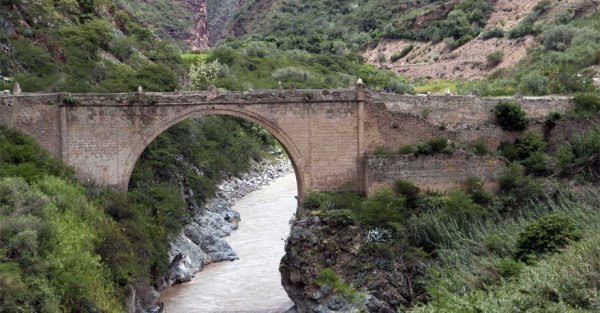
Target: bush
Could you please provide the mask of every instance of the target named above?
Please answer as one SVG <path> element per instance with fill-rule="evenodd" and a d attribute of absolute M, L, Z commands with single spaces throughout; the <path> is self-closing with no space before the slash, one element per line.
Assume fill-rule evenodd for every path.
<path fill-rule="evenodd" d="M 484 191 L 483 186 L 484 188 L 484 182 L 482 179 L 475 177 L 469 177 L 465 182 L 465 187 L 467 192 L 471 198 L 475 203 L 483 206 L 487 206 L 493 204 L 494 200 L 494 195 L 490 193 Z"/>
<path fill-rule="evenodd" d="M 500 50 L 498 50 L 496 51 L 491 53 L 486 56 L 486 59 L 489 65 L 491 66 L 495 66 L 501 63 L 504 57 L 504 52 Z"/>
<path fill-rule="evenodd" d="M 463 192 L 459 191 L 453 191 L 448 194 L 448 197 L 445 202 L 446 206 L 446 211 L 450 216 L 455 218 L 460 221 L 472 221 L 487 217 L 490 215 L 490 212 L 480 205 L 476 203 L 467 195 Z"/>
<path fill-rule="evenodd" d="M 405 57 L 406 56 L 413 50 L 414 46 L 412 44 L 403 48 L 401 51 L 393 53 L 390 58 L 390 62 L 394 63 L 395 62 Z"/>
<path fill-rule="evenodd" d="M 403 155 L 407 155 L 415 153 L 415 148 L 411 145 L 403 145 L 399 150 L 399 154 Z"/>
<path fill-rule="evenodd" d="M 341 209 L 339 210 L 330 210 L 325 212 L 322 217 L 325 223 L 331 226 L 339 226 L 350 225 L 354 224 L 353 212 L 348 209 Z"/>
<path fill-rule="evenodd" d="M 421 191 L 419 187 L 408 181 L 399 179 L 394 182 L 394 192 L 399 195 L 403 196 L 406 200 L 409 206 L 413 206 L 417 198 Z"/>
<path fill-rule="evenodd" d="M 406 212 L 404 199 L 400 197 L 396 197 L 390 190 L 382 190 L 377 193 L 363 202 L 362 206 L 357 212 L 356 217 L 360 224 L 368 226 L 379 227 L 393 227 L 394 224 L 402 222 Z"/>
<path fill-rule="evenodd" d="M 526 129 L 529 125 L 529 121 L 526 115 L 526 112 L 522 109 L 521 105 L 515 102 L 500 102 L 495 109 L 495 115 L 498 123 L 502 128 L 503 130 L 512 131 L 522 131 Z"/>
<path fill-rule="evenodd" d="M 485 40 L 493 38 L 500 38 L 504 37 L 504 32 L 501 28 L 497 27 L 495 27 L 491 29 L 483 33 L 482 32 L 481 39 Z"/>
<path fill-rule="evenodd" d="M 579 93 L 575 95 L 574 101 L 575 99 L 575 105 L 576 105 L 575 109 L 577 113 L 595 113 L 600 111 L 600 96 L 595 93 Z"/>
<path fill-rule="evenodd" d="M 515 141 L 514 147 L 515 147 L 517 153 L 518 159 L 523 160 L 529 157 L 533 154 L 539 152 L 543 152 L 546 147 L 546 143 L 542 135 L 536 132 L 528 132 L 524 137 L 518 138 Z"/>
<path fill-rule="evenodd" d="M 533 201 L 539 200 L 544 196 L 543 187 L 539 182 L 532 178 L 524 175 L 524 167 L 517 163 L 511 163 L 500 177 L 498 180 L 500 188 L 499 198 L 502 204 L 500 208 L 500 213 L 510 214 L 518 212 L 528 205 Z"/>
<path fill-rule="evenodd" d="M 432 139 L 426 143 L 418 145 L 416 153 L 420 155 L 430 155 L 440 153 L 449 153 L 450 151 L 448 144 L 448 139 L 445 137 L 437 137 Z"/>
<path fill-rule="evenodd" d="M 490 150 L 487 144 L 483 139 L 480 139 L 470 145 L 470 147 L 474 154 L 478 156 L 483 156 L 488 155 L 490 154 Z"/>
<path fill-rule="evenodd" d="M 527 226 L 519 235 L 517 241 L 517 249 L 515 257 L 519 260 L 527 261 L 532 258 L 535 258 L 544 254 L 557 252 L 571 241 L 576 241 L 582 238 L 581 230 L 574 221 L 566 217 L 556 214 L 550 214 L 541 217 Z"/>
<path fill-rule="evenodd" d="M 536 72 L 532 72 L 520 78 L 522 79 L 519 85 L 519 89 L 525 94 L 529 94 L 537 96 L 541 96 L 547 94 L 548 92 L 549 78 L 540 74 Z"/>
<path fill-rule="evenodd" d="M 401 79 L 391 79 L 389 83 L 388 88 L 392 91 L 398 94 L 415 94 L 415 91 L 411 84 Z"/>
<path fill-rule="evenodd" d="M 563 25 L 559 25 L 547 29 L 543 32 L 541 36 L 543 44 L 546 50 L 560 51 L 564 51 L 570 46 L 573 39 L 575 35 L 575 29 L 573 29 L 569 26 Z"/>
<path fill-rule="evenodd" d="M 303 208 L 307 210 L 313 210 L 320 209 L 326 201 L 328 201 L 330 197 L 327 194 L 315 192 L 311 192 L 313 193 L 309 193 L 304 196 Z"/>
<path fill-rule="evenodd" d="M 330 288 L 333 292 L 337 292 L 344 297 L 349 300 L 355 300 L 359 295 L 358 291 L 351 286 L 343 282 L 342 280 L 333 269 L 327 268 L 320 271 L 318 275 L 316 280 L 316 284 L 322 287 L 326 287 Z"/>
<path fill-rule="evenodd" d="M 509 31 L 508 36 L 511 39 L 516 39 L 528 35 L 535 34 L 537 31 L 534 26 L 537 19 L 537 13 L 531 13 L 524 18 L 513 28 Z"/>
<path fill-rule="evenodd" d="M 562 114 L 559 112 L 551 112 L 546 119 L 544 123 L 547 128 L 550 129 L 554 128 L 556 125 L 557 121 L 561 120 L 562 118 Z"/>
<path fill-rule="evenodd" d="M 516 277 L 520 274 L 524 267 L 524 263 L 517 261 L 507 258 L 508 259 L 503 259 L 497 262 L 496 264 L 496 268 L 499 273 L 501 277 L 506 278 Z"/>

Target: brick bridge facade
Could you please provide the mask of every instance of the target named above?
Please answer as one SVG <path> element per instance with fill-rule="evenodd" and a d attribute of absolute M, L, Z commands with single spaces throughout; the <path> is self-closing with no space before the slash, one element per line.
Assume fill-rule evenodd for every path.
<path fill-rule="evenodd" d="M 141 153 L 162 132 L 183 120 L 197 116 L 216 114 L 236 116 L 254 122 L 269 131 L 282 145 L 290 157 L 296 173 L 300 201 L 305 192 L 327 190 L 351 190 L 365 192 L 371 190 L 372 180 L 378 180 L 369 174 L 368 156 L 379 147 L 394 150 L 404 145 L 421 143 L 436 136 L 444 136 L 461 144 L 483 139 L 493 147 L 518 135 L 503 131 L 494 125 L 494 107 L 499 101 L 512 100 L 520 102 L 533 120 L 542 121 L 550 112 L 567 110 L 572 104 L 572 99 L 560 97 L 528 98 L 483 98 L 471 96 L 408 96 L 369 91 L 358 85 L 354 90 L 299 90 L 257 91 L 240 93 L 211 91 L 205 92 L 101 94 L 32 94 L 12 95 L 6 92 L 0 98 L 0 124 L 23 131 L 33 136 L 42 146 L 74 168 L 80 178 L 123 190 L 127 189 L 131 173 Z M 482 168 L 481 176 L 489 176 L 488 171 Z M 439 166 L 454 166 L 446 161 Z"/>

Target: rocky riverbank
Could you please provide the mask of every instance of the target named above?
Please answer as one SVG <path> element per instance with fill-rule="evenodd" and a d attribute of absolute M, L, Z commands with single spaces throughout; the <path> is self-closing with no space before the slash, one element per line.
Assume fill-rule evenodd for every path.
<path fill-rule="evenodd" d="M 235 252 L 223 238 L 231 234 L 233 230 L 237 229 L 240 218 L 239 213 L 231 209 L 235 201 L 249 193 L 269 184 L 273 180 L 293 171 L 291 164 L 286 158 L 269 161 L 257 162 L 251 165 L 250 171 L 240 177 L 234 177 L 217 185 L 217 195 L 202 207 L 191 203 L 190 208 L 193 212 L 193 216 L 186 224 L 181 234 L 172 242 L 169 254 L 170 260 L 169 269 L 159 286 L 161 290 L 175 284 L 189 282 L 195 273 L 201 270 L 202 266 L 216 262 L 234 260 L 238 258 Z M 188 200 L 193 194 L 193 190 L 187 188 L 185 193 Z"/>
<path fill-rule="evenodd" d="M 271 160 L 267 160 L 260 162 L 253 162 L 249 171 L 239 177 L 234 177 L 224 181 L 218 186 L 216 195 L 204 205 L 200 206 L 191 201 L 194 191 L 186 186 L 182 186 L 183 194 L 187 201 L 190 209 L 193 213 L 191 218 L 186 223 L 182 232 L 170 245 L 169 258 L 170 262 L 167 272 L 157 284 L 159 291 L 176 284 L 189 282 L 202 267 L 210 263 L 234 260 L 238 258 L 235 252 L 223 238 L 229 235 L 238 228 L 238 224 L 241 219 L 240 214 L 232 209 L 233 204 L 239 199 L 251 192 L 258 190 L 267 185 L 275 179 L 293 172 L 290 161 L 286 158 Z M 134 311 L 161 312 L 160 306 L 156 305 L 149 309 Z M 154 292 L 157 300 L 159 293 Z"/>

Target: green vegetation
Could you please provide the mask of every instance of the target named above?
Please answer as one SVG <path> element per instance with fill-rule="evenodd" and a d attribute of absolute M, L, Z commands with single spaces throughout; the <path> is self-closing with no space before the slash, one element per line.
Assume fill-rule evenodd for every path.
<path fill-rule="evenodd" d="M 550 253 L 555 253 L 566 246 L 569 242 L 581 239 L 582 235 L 580 230 L 573 220 L 556 214 L 543 216 L 528 225 L 519 235 L 517 240 L 516 255 L 517 259 L 530 261 L 540 255 Z"/>
<path fill-rule="evenodd" d="M 0 36 L 0 43 L 9 53 L 0 56 L 0 74 L 11 76 L 20 83 L 23 91 L 118 92 L 135 90 L 139 85 L 150 91 L 171 91 L 176 88 L 178 76 L 182 75 L 181 61 L 176 50 L 170 44 L 161 41 L 148 29 L 135 22 L 126 11 L 119 10 L 113 1 L 106 0 L 72 2 L 63 1 L 21 2 L 0 2 L 0 20 L 9 25 L 9 32 Z"/>
<path fill-rule="evenodd" d="M 546 5 L 538 5 L 539 9 L 533 12 L 536 16 L 526 18 L 510 32 L 509 37 L 517 37 L 527 33 L 536 35 L 541 44 L 532 49 L 524 60 L 514 67 L 500 70 L 490 75 L 487 79 L 471 84 L 466 84 L 458 93 L 468 93 L 472 90 L 478 90 L 483 96 L 513 95 L 518 91 L 526 95 L 565 94 L 571 94 L 580 92 L 597 93 L 596 89 L 592 84 L 592 78 L 597 73 L 589 68 L 598 64 L 600 60 L 600 46 L 598 36 L 600 29 L 600 11 L 588 16 L 567 20 L 563 24 L 547 23 L 539 19 L 539 14 L 543 14 L 547 8 Z"/>
<path fill-rule="evenodd" d="M 307 88 L 347 88 L 355 85 L 359 76 L 369 88 L 378 89 L 388 88 L 398 93 L 414 93 L 407 80 L 401 78 L 391 71 L 380 70 L 371 65 L 365 64 L 363 58 L 356 54 L 350 53 L 338 55 L 314 54 L 298 50 L 281 50 L 271 43 L 262 41 L 249 41 L 245 42 L 237 41 L 223 45 L 211 51 L 202 63 L 196 63 L 192 68 L 190 74 L 190 84 L 187 88 L 198 89 L 204 89 L 211 84 L 223 89 L 232 90 L 294 88 L 298 89 Z"/>
<path fill-rule="evenodd" d="M 177 189 L 181 181 L 194 190 L 194 201 L 200 205 L 213 195 L 215 184 L 225 177 L 242 173 L 249 168 L 249 160 L 257 161 L 267 156 L 266 151 L 272 148 L 276 143 L 269 133 L 252 123 L 238 118 L 219 116 L 207 116 L 182 122 L 170 128 L 162 134 L 149 145 L 140 157 L 131 177 L 130 186 L 134 197 L 142 202 L 150 204 L 155 200 L 152 196 L 148 197 L 151 191 L 156 189 L 158 193 L 168 194 L 163 188 Z M 178 226 L 172 231 L 176 231 L 182 226 Z M 177 220 L 170 223 L 177 224 Z"/>
<path fill-rule="evenodd" d="M 526 113 L 521 107 L 521 105 L 515 102 L 500 102 L 495 109 L 495 113 L 498 124 L 505 130 L 512 131 L 521 131 L 526 129 L 529 125 L 529 121 L 527 118 Z"/>
<path fill-rule="evenodd" d="M 406 56 L 413 50 L 414 46 L 413 45 L 409 45 L 405 47 L 402 50 L 391 55 L 390 60 L 390 62 L 394 63 L 395 62 L 405 57 Z"/>
<path fill-rule="evenodd" d="M 393 20 L 384 28 L 384 37 L 389 38 L 403 38 L 424 41 L 438 42 L 444 39 L 447 46 L 451 49 L 453 49 L 475 38 L 482 30 L 492 9 L 491 5 L 488 1 L 476 0 L 461 0 L 447 15 L 445 18 L 431 20 L 419 27 L 415 27 L 416 16 L 411 15 L 410 13 L 398 19 Z M 427 8 L 438 9 L 432 5 L 417 9 L 413 15 L 423 15 L 427 12 Z"/>
<path fill-rule="evenodd" d="M 191 120 L 175 126 L 156 139 L 142 155 L 133 173 L 130 194 L 122 194 L 94 186 L 84 186 L 75 180 L 71 170 L 49 156 L 30 137 L 0 127 L 0 302 L 3 312 L 22 312 L 22 308 L 30 308 L 34 312 L 125 312 L 125 296 L 135 284 L 149 285 L 166 272 L 169 241 L 180 232 L 184 220 L 190 216 L 188 205 L 180 195 L 180 182 L 194 189 L 194 197 L 191 202 L 202 203 L 214 193 L 215 184 L 225 176 L 239 173 L 249 167 L 249 158 L 260 159 L 275 144 L 269 134 L 252 124 L 233 118 L 214 116 Z"/>
<path fill-rule="evenodd" d="M 571 135 L 556 151 L 550 150 L 543 136 L 535 132 L 528 132 L 518 137 L 513 144 L 504 143 L 498 151 L 510 162 L 498 181 L 500 190 L 495 194 L 486 192 L 480 179 L 473 177 L 465 181 L 466 190 L 441 193 L 424 191 L 404 180 L 398 180 L 391 190 L 383 190 L 365 199 L 349 193 L 313 193 L 307 195 L 305 205 L 308 214 L 320 216 L 330 228 L 353 224 L 368 233 L 368 240 L 359 255 L 375 256 L 375 267 L 385 271 L 386 260 L 401 258 L 410 267 L 409 272 L 418 270 L 416 293 L 409 307 L 398 309 L 409 312 L 513 312 L 517 311 L 538 312 L 593 312 L 597 310 L 600 286 L 594 276 L 597 271 L 598 235 L 600 230 L 599 191 L 597 187 L 600 150 L 599 129 L 593 128 L 578 135 Z M 352 273 L 366 269 L 354 269 Z"/>
<path fill-rule="evenodd" d="M 449 153 L 452 151 L 449 145 L 449 140 L 444 137 L 436 137 L 425 143 L 417 145 L 416 152 L 417 155 L 429 155 L 443 153 Z"/>

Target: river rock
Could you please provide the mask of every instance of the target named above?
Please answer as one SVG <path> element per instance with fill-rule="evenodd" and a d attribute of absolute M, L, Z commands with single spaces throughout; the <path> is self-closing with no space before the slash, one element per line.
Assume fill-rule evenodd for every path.
<path fill-rule="evenodd" d="M 214 230 L 206 227 L 199 226 L 195 224 L 185 226 L 184 234 L 192 241 L 201 248 L 208 258 L 204 263 L 209 263 L 230 260 L 234 260 L 238 259 L 237 255 L 226 241 L 219 236 L 215 234 Z"/>

